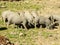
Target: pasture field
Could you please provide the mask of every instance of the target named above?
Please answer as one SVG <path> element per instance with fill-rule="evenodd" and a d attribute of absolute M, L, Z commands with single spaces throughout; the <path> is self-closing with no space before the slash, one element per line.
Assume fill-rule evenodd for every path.
<path fill-rule="evenodd" d="M 13 28 L 13 25 L 10 25 L 9 28 L 6 29 L 1 18 L 1 13 L 6 10 L 18 11 L 25 10 L 35 10 L 39 11 L 40 15 L 43 15 L 44 16 L 48 14 L 51 15 L 52 14 L 56 14 L 60 15 L 60 0 L 28 0 L 26 1 L 22 2 L 24 1 L 18 2 L 10 2 L 6 1 L 6 2 L 1 1 L 0 4 L 0 35 L 2 35 L 9 38 L 11 42 L 12 42 L 16 45 L 60 45 L 60 26 L 58 29 L 54 29 L 52 30 L 51 28 L 51 30 L 44 28 L 46 29 L 43 28 L 41 28 L 37 29 L 39 28 L 26 30 L 18 28 L 17 30 L 17 28 Z M 3 8 L 3 6 L 4 6 L 4 7 Z"/>

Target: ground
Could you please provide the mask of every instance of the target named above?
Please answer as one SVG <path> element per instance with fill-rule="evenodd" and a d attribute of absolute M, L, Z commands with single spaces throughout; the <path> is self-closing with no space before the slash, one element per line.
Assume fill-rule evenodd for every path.
<path fill-rule="evenodd" d="M 56 14 L 56 15 L 60 15 L 60 0 L 28 0 L 24 2 L 20 1 L 22 2 L 6 2 L 6 3 L 4 2 L 0 2 L 0 35 L 2 35 L 9 38 L 11 42 L 15 44 L 16 45 L 60 45 L 60 28 L 51 30 L 42 28 L 37 29 L 39 28 L 26 30 L 18 28 L 17 30 L 17 28 L 13 28 L 11 24 L 10 26 L 7 30 L 5 27 L 7 27 L 3 25 L 3 22 L 1 18 L 1 13 L 5 10 L 9 10 L 7 9 L 14 11 L 28 10 L 35 10 L 39 11 L 39 15 L 44 15 L 42 16 Z M 1 7 L 1 6 L 5 6 L 6 7 Z"/>

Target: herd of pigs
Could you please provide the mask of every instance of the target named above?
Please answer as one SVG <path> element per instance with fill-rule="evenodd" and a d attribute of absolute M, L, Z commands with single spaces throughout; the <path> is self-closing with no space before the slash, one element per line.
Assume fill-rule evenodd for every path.
<path fill-rule="evenodd" d="M 1 15 L 4 22 L 4 25 L 8 26 L 6 27 L 8 28 L 10 24 L 13 24 L 14 26 L 15 28 L 15 26 L 26 29 L 35 28 L 41 28 L 54 29 L 58 27 L 56 26 L 60 26 L 60 15 L 45 15 L 43 16 L 37 13 L 39 12 L 35 11 L 31 11 L 25 10 L 19 12 L 15 12 L 10 10 L 5 10 L 7 11 L 3 11 Z"/>

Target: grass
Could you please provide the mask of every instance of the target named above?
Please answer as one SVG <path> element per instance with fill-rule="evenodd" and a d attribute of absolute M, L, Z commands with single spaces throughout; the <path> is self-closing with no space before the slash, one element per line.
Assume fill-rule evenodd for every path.
<path fill-rule="evenodd" d="M 0 35 L 2 35 L 8 37 L 12 43 L 13 42 L 15 45 L 60 45 L 60 29 L 57 29 L 57 30 L 49 30 L 49 29 L 40 28 L 40 29 L 37 28 L 37 29 L 29 29 L 29 30 L 24 30 L 24 29 L 21 29 L 19 28 L 17 29 L 17 28 L 12 28 L 11 26 L 8 29 L 5 29 L 5 30 L 0 30 Z M 20 11 L 20 10 L 30 10 L 31 9 L 31 10 L 39 10 L 41 15 L 45 16 L 45 14 L 51 14 L 52 12 L 53 14 L 60 14 L 60 11 L 59 11 L 60 9 L 59 8 L 57 8 L 58 6 L 57 6 L 59 3 L 56 3 L 60 1 L 55 0 L 54 1 L 42 0 L 41 1 L 35 1 L 35 2 L 34 1 L 30 1 L 30 2 L 28 1 L 28 2 L 7 2 L 6 4 L 5 2 L 0 2 L 0 6 L 4 5 L 3 6 L 6 6 L 6 8 L 0 8 L 0 17 L 1 17 L 1 14 L 4 10 Z M 3 21 L 1 21 L 1 19 L 0 19 L 0 28 L 2 28 L 2 27 L 7 27 L 3 25 Z M 4 3 L 5 3 L 5 4 Z"/>

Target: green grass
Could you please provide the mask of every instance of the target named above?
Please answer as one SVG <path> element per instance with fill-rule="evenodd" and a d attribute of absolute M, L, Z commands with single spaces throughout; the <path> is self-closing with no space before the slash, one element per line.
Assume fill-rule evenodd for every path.
<path fill-rule="evenodd" d="M 0 35 L 1 35 L 5 36 L 9 38 L 11 42 L 15 43 L 18 42 L 19 44 L 17 45 L 48 45 L 46 44 L 50 45 L 48 44 L 55 45 L 60 45 L 58 44 L 60 41 L 59 38 L 60 40 L 60 36 L 57 35 L 60 35 L 60 29 L 57 29 L 57 32 L 56 30 L 52 32 L 52 30 L 42 28 L 38 29 L 39 28 L 35 29 L 32 29 L 26 30 L 18 28 L 19 29 L 15 28 L 11 28 L 13 27 L 11 25 L 8 29 L 4 30 L 0 30 Z M 10 10 L 14 11 L 23 10 L 29 10 L 30 9 L 35 10 L 39 10 L 39 12 L 42 8 L 43 10 L 45 6 L 45 4 L 36 3 L 30 2 L 27 3 L 23 2 L 6 2 L 6 5 L 5 3 L 4 5 L 5 2 L 0 2 L 0 7 L 2 5 L 7 7 L 5 8 L 0 8 L 0 15 L 1 17 L 1 13 L 5 10 Z M 7 27 L 3 25 L 3 21 L 0 20 L 0 28 L 5 27 Z M 53 41 L 54 43 L 55 44 L 50 43 Z M 53 39 L 57 38 L 57 40 L 55 40 Z M 52 35 L 52 37 L 49 36 Z M 54 42 L 56 41 L 56 43 Z M 51 39 L 50 40 L 50 38 L 51 38 Z M 40 40 L 40 41 L 39 42 L 39 40 Z M 44 42 L 43 43 L 43 41 L 44 41 Z M 46 42 L 48 43 L 45 43 Z M 58 41 L 59 41 L 59 42 L 58 42 Z"/>
<path fill-rule="evenodd" d="M 10 28 L 8 29 L 4 31 L 5 30 L 1 31 L 0 30 L 0 35 L 3 35 L 7 37 L 13 42 L 17 42 L 16 41 L 20 42 L 20 45 L 25 45 L 23 44 L 30 45 L 37 45 L 33 42 L 35 42 L 35 37 L 37 36 L 38 32 L 39 31 L 33 30 L 26 30 L 14 29 Z M 3 33 L 4 33 L 5 34 L 3 34 Z"/>

